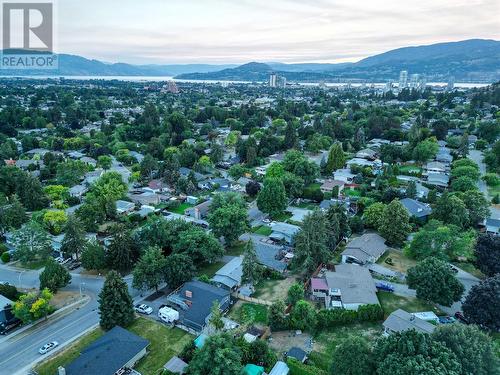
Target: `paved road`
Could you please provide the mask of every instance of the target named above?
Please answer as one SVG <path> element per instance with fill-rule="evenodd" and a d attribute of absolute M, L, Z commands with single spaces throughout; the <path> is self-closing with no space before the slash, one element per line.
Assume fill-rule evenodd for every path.
<path fill-rule="evenodd" d="M 486 173 L 486 166 L 483 160 L 483 153 L 478 150 L 470 150 L 469 154 L 469 158 L 478 164 L 482 178 Z M 484 180 L 480 179 L 478 183 L 478 188 L 479 186 L 480 191 L 484 193 L 487 199 L 491 201 L 492 197 L 489 196 L 487 186 Z M 500 219 L 500 209 L 490 205 L 490 217 L 496 219 Z"/>
<path fill-rule="evenodd" d="M 84 276 L 77 273 L 72 273 L 72 283 L 63 289 L 68 291 L 79 292 L 81 286 L 83 294 L 89 297 L 88 302 L 77 308 L 68 310 L 53 318 L 39 324 L 21 333 L 0 338 L 0 375 L 26 374 L 36 360 L 40 360 L 41 356 L 38 352 L 39 347 L 50 341 L 58 341 L 62 346 L 83 332 L 95 326 L 99 322 L 97 296 L 103 286 L 103 279 L 98 277 Z M 3 265 L 0 269 L 0 280 L 6 281 L 19 287 L 28 288 L 38 287 L 38 276 L 41 271 L 20 271 Z M 132 297 L 138 297 L 139 291 L 130 288 L 131 278 L 126 278 Z"/>

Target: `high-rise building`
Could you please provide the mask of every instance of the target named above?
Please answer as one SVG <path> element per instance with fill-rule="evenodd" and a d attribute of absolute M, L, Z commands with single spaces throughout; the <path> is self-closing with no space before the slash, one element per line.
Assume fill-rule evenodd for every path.
<path fill-rule="evenodd" d="M 276 73 L 271 73 L 269 79 L 269 86 L 272 87 L 277 87 L 277 78 L 278 78 Z"/>
<path fill-rule="evenodd" d="M 405 88 L 407 87 L 408 79 L 408 71 L 404 70 L 403 69 L 400 73 L 399 79 L 399 83 L 398 87 L 400 90 Z"/>
<path fill-rule="evenodd" d="M 420 75 L 418 74 L 413 74 L 410 76 L 410 80 L 409 87 L 412 89 L 417 89 L 420 79 Z"/>

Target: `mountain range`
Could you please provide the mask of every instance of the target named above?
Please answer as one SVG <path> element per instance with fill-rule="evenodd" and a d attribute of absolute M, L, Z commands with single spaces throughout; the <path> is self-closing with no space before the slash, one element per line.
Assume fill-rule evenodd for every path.
<path fill-rule="evenodd" d="M 440 43 L 431 45 L 400 48 L 366 58 L 354 63 L 311 63 L 289 64 L 274 62 L 263 63 L 253 62 L 241 65 L 229 64 L 220 65 L 210 64 L 199 64 L 135 65 L 123 63 L 107 63 L 75 55 L 58 54 L 59 68 L 55 70 L 2 70 L 0 74 L 4 76 L 24 76 L 39 75 L 70 76 L 163 76 L 191 80 L 225 80 L 262 82 L 267 80 L 272 72 L 284 77 L 289 81 L 305 82 L 368 81 L 378 81 L 397 80 L 400 70 L 408 70 L 410 74 L 424 74 L 428 80 L 446 81 L 452 76 L 456 81 L 491 82 L 500 80 L 500 41 L 481 39 L 471 39 L 457 42 Z"/>

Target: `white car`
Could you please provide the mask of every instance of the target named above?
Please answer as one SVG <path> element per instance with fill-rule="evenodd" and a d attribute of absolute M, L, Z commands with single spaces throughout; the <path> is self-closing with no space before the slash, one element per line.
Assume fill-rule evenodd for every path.
<path fill-rule="evenodd" d="M 139 313 L 149 315 L 153 312 L 153 308 L 145 304 L 138 304 L 134 306 L 135 311 Z"/>
<path fill-rule="evenodd" d="M 39 349 L 39 353 L 41 354 L 45 354 L 57 347 L 59 345 L 57 341 L 53 341 L 46 344 Z"/>

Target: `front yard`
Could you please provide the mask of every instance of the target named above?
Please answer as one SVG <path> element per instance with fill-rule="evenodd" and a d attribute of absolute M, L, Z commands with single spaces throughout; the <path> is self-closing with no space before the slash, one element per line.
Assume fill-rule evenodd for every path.
<path fill-rule="evenodd" d="M 171 357 L 180 353 L 183 348 L 189 341 L 195 338 L 189 334 L 177 328 L 168 328 L 161 324 L 145 318 L 137 318 L 133 324 L 128 329 L 138 335 L 150 341 L 150 345 L 148 349 L 148 354 L 140 361 L 136 367 L 137 371 L 144 375 L 156 375 L 163 366 Z M 67 365 L 76 359 L 84 348 L 103 335 L 104 331 L 98 327 L 81 338 L 58 354 L 48 360 L 41 363 L 35 368 L 39 375 L 56 375 L 58 367 Z"/>
<path fill-rule="evenodd" d="M 417 263 L 417 261 L 406 256 L 400 251 L 391 249 L 384 254 L 377 262 L 379 264 L 385 267 L 398 272 L 406 273 L 409 268 L 414 267 Z M 387 264 L 386 260 L 390 258 L 392 262 Z"/>
<path fill-rule="evenodd" d="M 408 312 L 415 312 L 432 311 L 438 315 L 442 315 L 442 311 L 436 307 L 432 304 L 426 302 L 413 297 L 404 297 L 396 295 L 390 292 L 380 291 L 377 294 L 380 303 L 383 309 L 386 316 L 398 309 L 402 309 Z"/>

